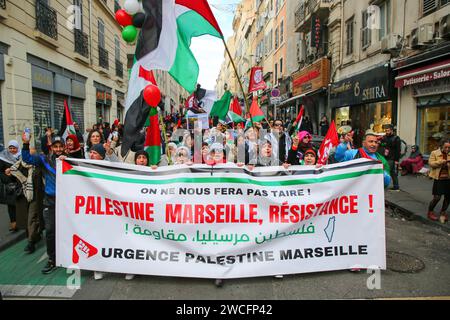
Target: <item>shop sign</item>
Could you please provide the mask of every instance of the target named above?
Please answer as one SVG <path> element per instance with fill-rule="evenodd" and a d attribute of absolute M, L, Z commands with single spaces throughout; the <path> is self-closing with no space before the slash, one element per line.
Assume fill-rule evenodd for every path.
<path fill-rule="evenodd" d="M 322 58 L 311 65 L 301 70 L 293 75 L 293 95 L 295 96 L 308 93 L 319 89 L 323 87 L 327 87 L 330 79 L 330 61 L 326 58 Z"/>
<path fill-rule="evenodd" d="M 381 101 L 390 100 L 389 71 L 388 67 L 381 66 L 363 73 L 335 83 L 331 84 L 330 97 L 330 105 L 332 108 L 344 106 L 348 106 Z"/>
<path fill-rule="evenodd" d="M 434 95 L 446 93 L 450 92 L 450 77 L 431 82 L 424 83 L 412 86 L 413 97 L 425 96 L 430 95 Z"/>
<path fill-rule="evenodd" d="M 446 78 L 450 77 L 450 68 L 446 68 L 448 69 L 443 69 L 438 71 L 432 72 L 403 79 L 399 80 L 396 81 L 396 87 L 399 88 L 410 85 L 433 81 L 444 78 Z"/>
<path fill-rule="evenodd" d="M 54 89 L 53 74 L 52 72 L 36 66 L 32 65 L 32 86 L 35 88 L 41 89 L 49 91 L 53 91 Z"/>
<path fill-rule="evenodd" d="M 112 94 L 109 92 L 101 91 L 97 89 L 96 96 L 96 98 L 97 102 L 103 104 L 108 105 L 112 105 Z"/>
<path fill-rule="evenodd" d="M 271 97 L 270 99 L 270 103 L 274 105 L 280 104 L 281 102 L 281 97 Z"/>

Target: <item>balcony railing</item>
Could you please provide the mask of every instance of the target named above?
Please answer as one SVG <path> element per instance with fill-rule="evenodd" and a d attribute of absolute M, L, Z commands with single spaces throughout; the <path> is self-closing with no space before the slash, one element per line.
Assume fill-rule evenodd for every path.
<path fill-rule="evenodd" d="M 115 60 L 116 72 L 116 76 L 122 78 L 123 78 L 123 65 L 120 60 Z"/>
<path fill-rule="evenodd" d="M 99 47 L 99 63 L 100 67 L 104 68 L 105 69 L 109 69 L 109 58 L 108 51 L 101 47 Z"/>
<path fill-rule="evenodd" d="M 37 30 L 50 37 L 56 40 L 58 39 L 57 22 L 57 11 L 52 8 L 40 0 L 36 0 L 36 26 Z"/>
<path fill-rule="evenodd" d="M 332 0 L 306 0 L 299 5 L 295 12 L 295 28 L 297 29 L 307 20 L 309 15 L 310 15 L 318 10 L 318 8 L 322 8 L 324 9 L 329 7 L 332 2 Z"/>
<path fill-rule="evenodd" d="M 6 0 L 0 0 L 0 8 L 5 10 L 6 8 Z"/>
<path fill-rule="evenodd" d="M 295 13 L 295 27 L 299 27 L 301 24 L 305 19 L 305 6 L 303 2 L 302 2 L 296 10 Z"/>
<path fill-rule="evenodd" d="M 89 54 L 88 41 L 88 35 L 81 31 L 81 30 L 76 29 L 74 30 L 75 42 L 75 52 L 76 52 L 83 56 L 87 58 Z"/>

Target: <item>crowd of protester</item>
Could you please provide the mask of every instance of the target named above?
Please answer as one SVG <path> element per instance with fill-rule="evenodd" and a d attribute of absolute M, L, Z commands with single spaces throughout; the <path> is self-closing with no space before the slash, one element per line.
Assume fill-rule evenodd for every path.
<path fill-rule="evenodd" d="M 188 124 L 177 113 L 163 118 L 160 127 L 162 146 L 160 161 L 156 164 L 150 164 L 148 155 L 143 149 L 143 145 L 122 152 L 123 125 L 116 121 L 111 127 L 107 124 L 96 124 L 82 133 L 76 124 L 76 133 L 67 136 L 65 140 L 55 134 L 53 128 L 47 128 L 44 136 L 39 140 L 41 151 L 30 147 L 30 138 L 25 132 L 22 136 L 22 148 L 16 140 L 9 141 L 6 149 L 0 153 L 1 202 L 8 205 L 11 232 L 16 232 L 18 228 L 16 221 L 16 209 L 20 202 L 25 203 L 28 211 L 27 231 L 28 241 L 25 251 L 30 254 L 34 252 L 36 244 L 42 237 L 42 232 L 45 227 L 48 262 L 41 273 L 48 274 L 56 269 L 55 244 L 55 229 L 56 159 L 73 158 L 117 162 L 146 166 L 152 165 L 153 170 L 163 166 L 200 164 L 215 165 L 225 163 L 232 163 L 252 171 L 254 167 L 269 166 L 282 166 L 286 169 L 292 165 L 317 166 L 319 145 L 313 142 L 312 129 L 296 131 L 297 123 L 293 122 L 286 126 L 282 120 L 274 120 L 269 123 L 227 124 L 219 121 L 207 129 L 187 128 Z M 339 132 L 340 144 L 334 149 L 328 159 L 328 163 L 342 162 L 360 158 L 372 159 L 383 163 L 385 188 L 393 181 L 394 185 L 393 190 L 399 190 L 397 174 L 400 158 L 400 139 L 394 134 L 393 125 L 385 127 L 385 135 L 381 136 L 373 132 L 367 131 L 361 146 L 356 146 L 353 141 L 353 129 L 349 126 L 340 127 Z M 443 223 L 448 220 L 446 212 L 449 203 L 450 189 L 448 152 L 450 144 L 446 139 L 438 150 L 432 153 L 430 164 L 435 185 L 433 189 L 434 198 L 430 206 L 429 218 L 433 220 L 439 219 L 432 211 L 443 195 L 444 201 L 440 218 Z M 422 156 L 415 145 L 410 157 L 401 163 L 402 172 L 417 172 L 424 163 L 417 159 Z M 321 121 L 321 132 L 326 133 L 329 125 L 325 116 Z M 104 273 L 96 272 L 95 279 L 103 278 Z M 132 279 L 133 275 L 127 275 L 126 279 Z"/>

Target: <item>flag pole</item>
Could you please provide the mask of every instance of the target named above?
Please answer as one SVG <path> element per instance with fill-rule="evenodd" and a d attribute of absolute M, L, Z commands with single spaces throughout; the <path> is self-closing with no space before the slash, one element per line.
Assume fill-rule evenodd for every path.
<path fill-rule="evenodd" d="M 222 37 L 222 40 L 233 67 L 234 71 L 239 83 L 241 91 L 242 91 L 246 108 L 246 112 L 249 113 L 250 113 L 250 108 L 250 107 L 247 100 L 246 94 L 244 90 L 242 82 L 237 71 L 237 69 L 231 54 L 225 41 L 224 37 Z M 250 118 L 253 128 L 254 124 L 251 115 L 251 113 L 250 115 Z"/>

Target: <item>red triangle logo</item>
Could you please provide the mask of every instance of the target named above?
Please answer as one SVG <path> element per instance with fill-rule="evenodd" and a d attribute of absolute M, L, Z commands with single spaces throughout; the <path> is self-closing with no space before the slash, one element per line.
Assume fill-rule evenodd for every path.
<path fill-rule="evenodd" d="M 64 174 L 68 171 L 73 169 L 73 166 L 72 166 L 67 162 L 63 160 L 62 163 L 62 173 Z"/>
<path fill-rule="evenodd" d="M 98 253 L 98 249 L 84 240 L 79 237 L 79 236 L 74 234 L 73 237 L 73 247 L 72 262 L 76 265 L 79 261 L 79 252 L 83 254 L 88 258 L 92 257 Z"/>

